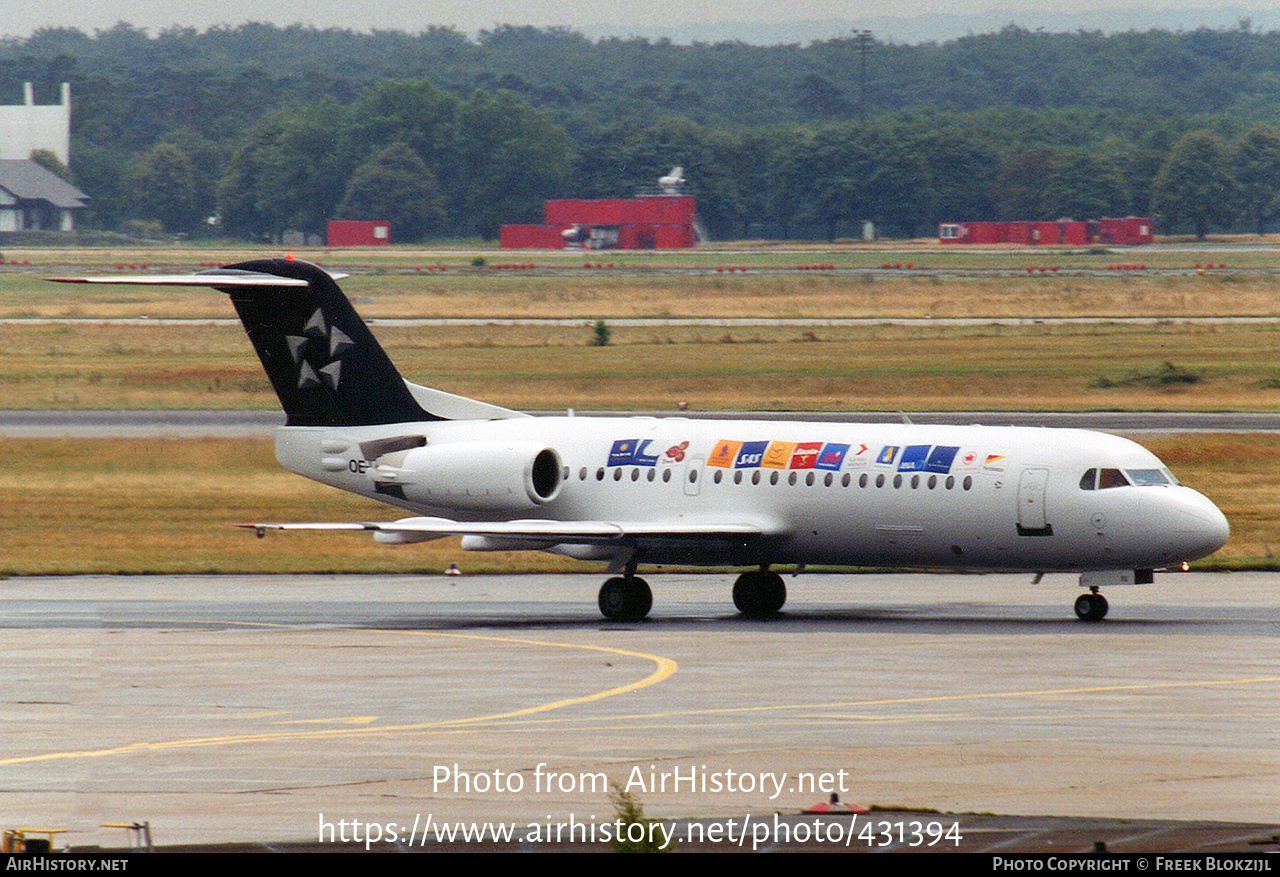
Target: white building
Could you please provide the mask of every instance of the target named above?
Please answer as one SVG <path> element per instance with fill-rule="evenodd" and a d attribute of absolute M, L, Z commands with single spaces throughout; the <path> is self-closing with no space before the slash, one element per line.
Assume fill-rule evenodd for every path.
<path fill-rule="evenodd" d="M 55 105 L 35 105 L 32 82 L 24 84 L 24 103 L 17 105 L 0 105 L 0 159 L 28 159 L 34 150 L 42 149 L 53 152 L 64 165 L 70 165 L 70 83 L 61 83 L 60 103 Z"/>
<path fill-rule="evenodd" d="M 74 229 L 74 213 L 85 208 L 88 196 L 50 171 L 32 160 L 0 160 L 0 232 L 39 230 L 70 231 Z"/>

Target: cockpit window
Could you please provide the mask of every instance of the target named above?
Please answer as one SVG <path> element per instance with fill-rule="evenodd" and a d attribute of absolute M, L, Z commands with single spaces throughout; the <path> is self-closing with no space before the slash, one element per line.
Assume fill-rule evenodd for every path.
<path fill-rule="evenodd" d="M 1117 487 L 1128 486 L 1129 482 L 1122 471 L 1120 469 L 1104 468 L 1100 470 L 1098 485 L 1099 490 Z"/>
<path fill-rule="evenodd" d="M 1131 469 L 1125 471 L 1132 483 L 1139 486 L 1160 485 L 1165 485 L 1169 484 L 1169 480 L 1161 469 Z"/>
<path fill-rule="evenodd" d="M 1097 468 L 1091 468 L 1085 472 L 1080 481 L 1080 489 L 1090 491 L 1095 489 L 1097 474 Z"/>

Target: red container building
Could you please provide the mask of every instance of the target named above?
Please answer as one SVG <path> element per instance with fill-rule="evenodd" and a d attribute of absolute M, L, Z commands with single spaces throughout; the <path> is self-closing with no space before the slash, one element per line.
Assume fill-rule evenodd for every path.
<path fill-rule="evenodd" d="M 391 228 L 389 221 L 332 220 L 327 223 L 327 245 L 332 247 L 355 246 L 377 246 L 390 244 Z"/>
<path fill-rule="evenodd" d="M 570 244 L 562 233 L 576 228 L 579 243 L 595 249 L 665 249 L 688 248 L 696 245 L 695 219 L 696 215 L 696 198 L 685 195 L 657 195 L 623 199 L 558 199 L 545 202 L 544 223 L 533 225 L 503 225 L 499 231 L 502 248 L 539 249 L 560 249 Z"/>
<path fill-rule="evenodd" d="M 1126 245 L 1152 244 L 1153 221 L 1146 217 L 1127 217 L 1123 218 L 1104 218 L 1093 221 L 1060 220 L 1054 221 L 964 222 L 940 223 L 938 235 L 940 244 L 991 244 L 1008 243 L 1024 245 L 1083 245 L 1095 243 Z"/>

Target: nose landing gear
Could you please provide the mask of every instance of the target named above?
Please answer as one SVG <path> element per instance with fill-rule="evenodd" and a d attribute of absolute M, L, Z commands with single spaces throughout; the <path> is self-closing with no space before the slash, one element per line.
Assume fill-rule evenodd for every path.
<path fill-rule="evenodd" d="M 1075 602 L 1074 610 L 1080 620 L 1090 622 L 1100 622 L 1106 615 L 1109 607 L 1105 598 L 1099 593 L 1097 587 L 1092 587 L 1089 593 L 1080 595 Z"/>

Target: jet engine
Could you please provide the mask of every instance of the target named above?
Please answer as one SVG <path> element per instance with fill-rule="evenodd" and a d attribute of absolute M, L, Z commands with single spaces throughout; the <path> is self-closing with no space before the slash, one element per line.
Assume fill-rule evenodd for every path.
<path fill-rule="evenodd" d="M 398 466 L 386 465 L 383 460 L 378 460 L 371 473 L 380 490 L 396 484 L 401 488 L 405 499 L 435 507 L 481 511 L 519 512 L 535 508 L 556 498 L 561 488 L 563 479 L 561 458 L 555 450 L 539 444 L 524 442 L 483 441 L 446 443 L 415 448 L 404 453 Z"/>

